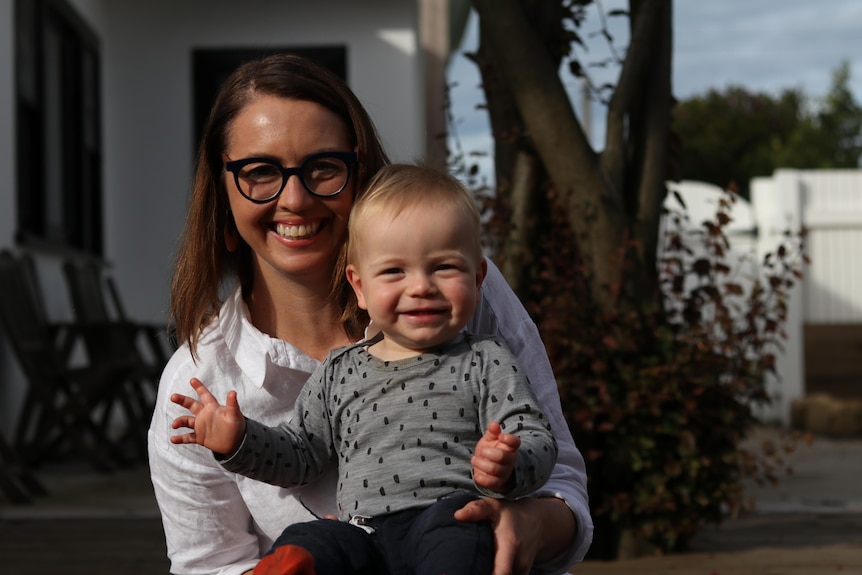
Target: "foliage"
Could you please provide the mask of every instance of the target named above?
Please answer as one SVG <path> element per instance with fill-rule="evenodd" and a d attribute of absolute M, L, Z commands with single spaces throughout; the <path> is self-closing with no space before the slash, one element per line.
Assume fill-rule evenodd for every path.
<path fill-rule="evenodd" d="M 744 278 L 729 265 L 726 229 L 735 195 L 729 191 L 720 201 L 716 215 L 692 239 L 684 210 L 669 214 L 661 264 L 661 305 L 625 306 L 609 313 L 584 304 L 584 284 L 576 266 L 572 266 L 574 242 L 563 221 L 553 221 L 553 233 L 535 253 L 542 254 L 527 300 L 540 326 L 558 379 L 563 408 L 576 442 L 587 459 L 591 506 L 598 529 L 591 556 L 607 559 L 617 556 L 616 538 L 607 536 L 626 528 L 664 552 L 683 548 L 689 537 L 709 523 L 717 523 L 747 507 L 740 481 L 747 476 L 761 482 L 774 480 L 773 469 L 781 464 L 781 450 L 751 452 L 739 447 L 755 423 L 754 410 L 769 402 L 764 386 L 767 374 L 773 375 L 787 312 L 788 292 L 800 277 L 804 260 L 804 234 L 791 235 L 762 261 L 763 277 Z"/>
<path fill-rule="evenodd" d="M 817 169 L 858 167 L 862 158 L 862 109 L 849 90 L 850 68 L 846 61 L 833 74 L 832 86 L 827 96 L 813 106 L 800 89 L 789 89 L 774 97 L 764 93 L 752 93 L 741 87 L 730 87 L 723 91 L 712 90 L 706 93 L 680 102 L 673 112 L 673 129 L 681 141 L 681 173 L 683 178 L 707 182 L 723 187 L 732 182 L 739 186 L 745 198 L 748 194 L 748 184 L 752 178 L 771 175 L 777 168 Z"/>
<path fill-rule="evenodd" d="M 752 177 L 772 175 L 776 167 L 775 150 L 785 145 L 796 130 L 803 106 L 803 99 L 797 91 L 790 90 L 783 92 L 777 99 L 762 93 L 751 93 L 740 87 L 732 87 L 722 92 L 711 90 L 705 95 L 681 102 L 673 112 L 674 130 L 681 141 L 681 174 L 684 179 L 708 182 L 724 188 L 731 181 L 745 191 Z"/>
<path fill-rule="evenodd" d="M 704 227 L 699 247 L 680 228 L 686 217 L 681 213 L 663 218 L 673 227 L 660 234 L 666 182 L 673 179 L 670 76 L 671 0 L 630 0 L 628 10 L 606 14 L 629 19 L 631 42 L 620 59 L 617 85 L 590 86 L 608 105 L 605 149 L 594 151 L 575 115 L 559 71 L 586 79 L 588 65 L 579 54 L 587 7 L 600 7 L 600 2 L 588 0 L 472 0 L 479 16 L 480 47 L 472 56 L 481 72 L 495 144 L 495 190 L 481 195 L 493 214 L 487 225 L 499 265 L 538 324 L 557 375 L 564 412 L 577 442 L 587 459 L 591 507 L 597 524 L 591 556 L 613 559 L 620 530 L 632 530 L 664 551 L 679 549 L 696 530 L 744 507 L 740 480 L 748 474 L 768 480 L 778 452 L 751 455 L 739 446 L 754 422 L 753 409 L 768 402 L 763 378 L 775 369 L 774 354 L 781 340 L 788 290 L 800 274 L 804 235 L 792 236 L 761 264 L 766 276 L 745 287 L 727 257 L 726 228 L 734 195 L 726 196 L 714 221 Z M 453 167 L 475 187 L 476 173 L 459 149 Z M 603 22 L 600 37 L 614 41 Z"/>
<path fill-rule="evenodd" d="M 833 74 L 832 85 L 829 92 L 812 113 L 805 111 L 787 145 L 776 150 L 776 166 L 807 169 L 859 168 L 862 164 L 862 107 L 855 99 L 849 88 L 850 72 L 849 64 L 845 61 Z"/>

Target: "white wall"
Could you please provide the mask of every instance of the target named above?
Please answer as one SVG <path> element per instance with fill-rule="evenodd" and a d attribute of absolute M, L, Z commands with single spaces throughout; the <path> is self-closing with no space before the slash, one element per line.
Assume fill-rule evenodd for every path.
<path fill-rule="evenodd" d="M 368 2 L 335 1 L 202 0 L 127 2 L 102 1 L 109 26 L 99 31 L 103 41 L 106 258 L 115 264 L 118 283 L 132 317 L 161 321 L 168 302 L 168 284 L 176 240 L 183 224 L 193 159 L 191 61 L 191 50 L 198 48 L 347 45 L 348 81 L 375 120 L 387 147 L 396 159 L 412 159 L 422 155 L 423 117 L 420 84 L 422 72 L 411 59 L 416 49 L 414 3 L 395 0 Z"/>
<path fill-rule="evenodd" d="M 192 51 L 197 48 L 346 46 L 348 81 L 373 118 L 393 160 L 411 161 L 424 156 L 424 71 L 418 54 L 417 2 L 400 0 L 318 0 L 312 3 L 304 0 L 68 0 L 98 35 L 102 68 L 105 258 L 110 263 L 129 315 L 136 319 L 164 323 L 168 304 L 170 275 L 175 246 L 183 225 L 193 164 Z M 15 213 L 14 134 L 14 61 L 13 0 L 0 0 L 0 157 L 8 168 L 0 170 L 0 249 L 14 246 Z M 0 432 L 10 433 L 23 391 L 23 380 L 0 337 Z M 67 298 L 56 257 L 41 253 L 40 264 L 49 311 L 57 319 L 69 318 Z"/>

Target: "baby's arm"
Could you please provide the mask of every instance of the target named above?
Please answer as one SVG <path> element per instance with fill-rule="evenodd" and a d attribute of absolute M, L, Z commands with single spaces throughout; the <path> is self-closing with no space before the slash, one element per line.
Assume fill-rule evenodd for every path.
<path fill-rule="evenodd" d="M 288 421 L 274 428 L 244 417 L 240 410 L 235 391 L 228 391 L 225 405 L 221 405 L 202 382 L 192 377 L 191 385 L 200 400 L 177 393 L 171 395 L 171 401 L 191 411 L 192 415 L 182 415 L 173 420 L 172 429 L 188 428 L 193 431 L 169 437 L 173 444 L 200 444 L 216 454 L 220 466 L 225 470 L 281 487 L 293 487 L 304 484 L 320 476 L 331 460 L 331 433 L 323 409 L 309 411 L 302 405 L 307 395 L 316 398 L 315 386 L 307 384 L 295 404 L 297 413 L 295 427 Z M 284 461 L 284 465 L 275 466 L 265 463 L 279 458 Z"/>
<path fill-rule="evenodd" d="M 201 445 L 219 454 L 228 456 L 234 453 L 240 446 L 246 429 L 246 421 L 240 410 L 235 391 L 229 391 L 226 400 L 226 405 L 222 406 L 201 381 L 193 377 L 190 383 L 200 400 L 180 394 L 172 394 L 171 401 L 189 410 L 193 414 L 177 417 L 172 423 L 172 429 L 188 428 L 193 431 L 170 437 L 171 442 L 175 444 L 194 443 Z"/>
<path fill-rule="evenodd" d="M 489 383 L 480 387 L 482 394 L 479 403 L 479 417 L 482 425 L 489 427 L 491 422 L 497 422 L 504 437 L 509 434 L 516 435 L 520 442 L 517 451 L 513 450 L 509 455 L 513 460 L 513 468 L 506 483 L 507 490 L 488 489 L 473 479 L 478 489 L 493 497 L 518 498 L 531 493 L 540 487 L 548 480 L 556 460 L 557 446 L 553 435 L 533 392 L 530 382 L 522 373 L 517 360 L 504 346 L 493 339 L 481 339 L 474 342 L 474 348 L 479 350 L 477 366 L 481 371 L 480 379 Z"/>
<path fill-rule="evenodd" d="M 506 493 L 512 489 L 513 472 L 517 458 L 517 451 L 521 442 L 517 436 L 503 433 L 498 422 L 490 422 L 484 435 L 477 443 L 472 461 L 474 482 L 479 486 L 501 493 Z"/>

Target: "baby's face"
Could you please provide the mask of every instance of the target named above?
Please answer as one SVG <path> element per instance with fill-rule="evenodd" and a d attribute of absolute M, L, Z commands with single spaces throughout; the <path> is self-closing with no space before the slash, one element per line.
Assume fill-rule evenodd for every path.
<path fill-rule="evenodd" d="M 455 208 L 416 206 L 401 211 L 396 217 L 385 211 L 361 230 L 361 256 L 357 265 L 348 267 L 348 276 L 357 294 L 360 306 L 367 310 L 373 323 L 385 333 L 384 348 L 391 357 L 382 357 L 380 348 L 375 347 L 375 355 L 387 359 L 410 356 L 446 342 L 456 336 L 473 315 L 477 304 L 479 289 L 485 273 L 485 264 L 480 254 L 474 253 L 475 232 L 469 219 Z"/>

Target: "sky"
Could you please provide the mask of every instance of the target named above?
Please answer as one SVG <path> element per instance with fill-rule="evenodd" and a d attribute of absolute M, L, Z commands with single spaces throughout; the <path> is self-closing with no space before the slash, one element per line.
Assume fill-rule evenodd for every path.
<path fill-rule="evenodd" d="M 857 102 L 862 103 L 862 0 L 674 0 L 673 94 L 678 100 L 704 94 L 711 89 L 722 90 L 732 85 L 777 96 L 785 89 L 798 89 L 811 99 L 823 98 L 828 92 L 834 71 L 846 60 L 850 65 L 850 87 Z M 475 107 L 484 101 L 477 69 L 463 54 L 478 47 L 477 19 L 471 17 L 460 49 L 451 59 L 448 76 L 451 88 L 452 110 L 462 149 L 467 152 L 492 149 L 486 112 Z M 580 32 L 588 41 L 589 50 L 583 61 L 602 61 L 611 52 L 596 33 L 600 28 L 598 13 L 594 6 Z M 591 140 L 597 150 L 603 147 L 604 111 L 599 103 L 590 104 L 592 119 Z M 609 26 L 617 50 L 624 50 L 627 43 L 627 22 L 622 18 L 609 18 Z M 598 82 L 615 82 L 619 68 L 591 68 Z M 573 80 L 566 85 L 575 100 L 577 114 L 582 115 L 580 86 Z M 605 12 L 628 6 L 625 0 L 600 0 Z M 490 164 L 488 160 L 480 162 L 483 173 Z"/>

